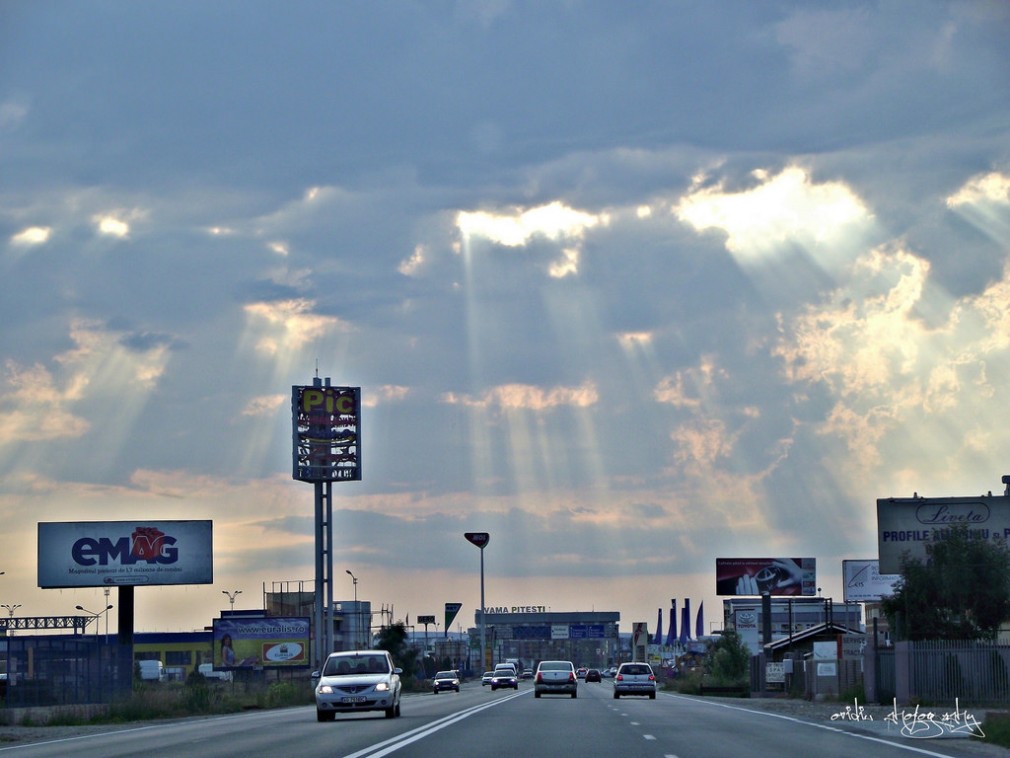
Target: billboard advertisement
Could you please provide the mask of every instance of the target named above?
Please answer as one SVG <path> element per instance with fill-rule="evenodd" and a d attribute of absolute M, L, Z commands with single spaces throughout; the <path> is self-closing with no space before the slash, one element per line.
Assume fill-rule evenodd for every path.
<path fill-rule="evenodd" d="M 334 387 L 320 383 L 312 386 L 292 386 L 293 462 L 293 479 L 310 482 L 355 481 L 361 479 L 360 440 L 360 422 L 361 410 L 360 387 Z"/>
<path fill-rule="evenodd" d="M 214 669 L 259 668 L 296 668 L 309 667 L 310 619 L 306 617 L 228 617 L 215 619 L 213 623 L 214 656 L 213 661 Z"/>
<path fill-rule="evenodd" d="M 812 558 L 716 558 L 716 589 L 718 595 L 733 595 L 812 596 L 816 595 L 816 560 Z"/>
<path fill-rule="evenodd" d="M 39 522 L 38 527 L 38 585 L 42 588 L 194 584 L 213 584 L 212 539 L 212 521 L 158 521 L 139 520 L 107 522 Z"/>
<path fill-rule="evenodd" d="M 879 602 L 882 598 L 894 594 L 900 574 L 881 574 L 879 570 L 879 560 L 843 560 L 843 601 L 848 602 Z"/>
<path fill-rule="evenodd" d="M 979 539 L 1001 539 L 1010 536 L 1010 497 L 989 495 L 980 497 L 910 498 L 877 499 L 877 516 L 879 567 L 881 572 L 895 574 L 900 573 L 902 555 L 907 554 L 911 559 L 926 560 L 928 544 L 943 540 L 948 530 L 959 525 L 967 526 L 971 537 Z"/>

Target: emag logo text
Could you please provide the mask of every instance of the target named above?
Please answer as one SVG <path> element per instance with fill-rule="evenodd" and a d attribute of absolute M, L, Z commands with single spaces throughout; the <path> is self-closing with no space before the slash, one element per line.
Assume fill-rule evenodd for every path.
<path fill-rule="evenodd" d="M 79 539 L 72 545 L 72 558 L 79 566 L 106 566 L 112 563 L 129 566 L 142 562 L 152 565 L 169 565 L 178 562 L 178 548 L 174 547 L 178 541 L 155 527 L 136 527 L 130 537 L 122 537 L 114 541 L 107 537 L 95 538 L 87 537 Z"/>

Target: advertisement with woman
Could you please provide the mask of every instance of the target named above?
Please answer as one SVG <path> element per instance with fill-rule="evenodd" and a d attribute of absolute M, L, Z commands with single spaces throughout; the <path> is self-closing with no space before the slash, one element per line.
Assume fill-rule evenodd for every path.
<path fill-rule="evenodd" d="M 300 617 L 263 617 L 257 618 L 215 618 L 213 626 L 214 648 L 214 669 L 252 668 L 290 668 L 307 667 L 310 635 L 310 619 Z"/>

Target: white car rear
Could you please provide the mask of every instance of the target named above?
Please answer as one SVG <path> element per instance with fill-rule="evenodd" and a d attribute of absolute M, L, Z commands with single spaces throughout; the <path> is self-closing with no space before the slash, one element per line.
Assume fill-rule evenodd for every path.
<path fill-rule="evenodd" d="M 542 694 L 566 694 L 573 698 L 577 698 L 577 679 L 574 665 L 569 661 L 542 661 L 538 666 L 534 681 L 534 692 L 535 698 L 540 698 Z"/>

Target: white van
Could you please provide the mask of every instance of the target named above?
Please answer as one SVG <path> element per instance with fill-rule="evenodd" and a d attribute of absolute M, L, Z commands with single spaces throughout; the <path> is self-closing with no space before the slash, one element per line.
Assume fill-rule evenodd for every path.
<path fill-rule="evenodd" d="M 156 681 L 160 682 L 165 680 L 165 673 L 163 665 L 160 660 L 140 660 L 135 663 L 139 669 L 140 679 L 143 681 Z"/>

